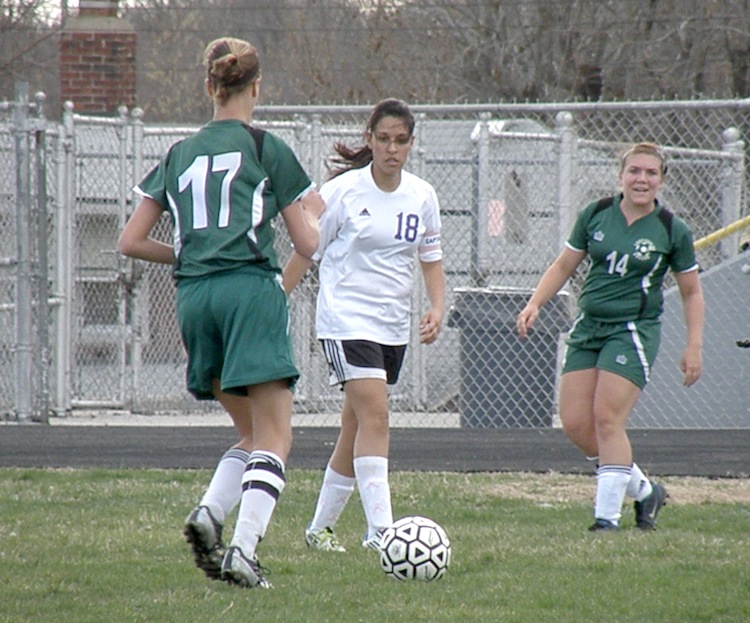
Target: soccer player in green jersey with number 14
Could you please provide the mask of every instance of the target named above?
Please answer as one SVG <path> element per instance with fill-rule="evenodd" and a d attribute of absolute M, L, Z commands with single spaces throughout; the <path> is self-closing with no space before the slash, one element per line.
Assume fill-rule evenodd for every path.
<path fill-rule="evenodd" d="M 319 242 L 318 218 L 326 206 L 290 148 L 279 138 L 250 125 L 260 88 L 260 62 L 256 49 L 245 41 L 225 36 L 208 44 L 203 59 L 207 72 L 205 85 L 214 107 L 213 119 L 195 134 L 177 143 L 135 189 L 142 199 L 123 230 L 118 247 L 122 254 L 154 262 L 172 264 L 177 286 L 176 303 L 179 326 L 188 357 L 187 388 L 198 400 L 218 399 L 232 419 L 240 441 L 224 454 L 202 499 L 186 520 L 184 533 L 193 550 L 195 561 L 208 577 L 245 587 L 270 587 L 254 550 L 264 535 L 285 483 L 285 464 L 291 445 L 292 388 L 298 377 L 289 334 L 288 306 L 274 245 L 273 219 L 281 214 L 297 254 L 311 258 Z M 165 211 L 170 215 L 174 229 L 173 244 L 162 243 L 149 235 Z M 230 545 L 225 551 L 222 539 L 223 523 L 239 502 L 237 521 Z"/>
<path fill-rule="evenodd" d="M 639 143 L 629 148 L 620 158 L 620 195 L 589 204 L 579 215 L 564 249 L 543 275 L 537 287 L 517 319 L 517 331 L 523 339 L 538 317 L 540 310 L 570 278 L 588 254 L 591 264 L 578 301 L 580 312 L 569 333 L 560 384 L 559 405 L 561 421 L 566 435 L 589 457 L 598 459 L 593 531 L 612 531 L 620 529 L 621 510 L 625 495 L 634 499 L 636 527 L 649 531 L 655 527 L 656 516 L 668 497 L 663 486 L 649 480 L 632 460 L 632 450 L 626 430 L 627 418 L 646 384 L 658 350 L 663 302 L 662 285 L 667 270 L 672 269 L 682 300 L 687 330 L 687 344 L 680 362 L 686 387 L 698 381 L 702 368 L 702 337 L 704 305 L 691 233 L 684 221 L 664 208 L 656 198 L 667 171 L 666 155 L 660 147 L 651 143 Z"/>

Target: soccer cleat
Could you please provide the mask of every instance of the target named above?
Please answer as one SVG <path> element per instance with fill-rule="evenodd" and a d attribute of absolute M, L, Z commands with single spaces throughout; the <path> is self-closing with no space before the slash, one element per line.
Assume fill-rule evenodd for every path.
<path fill-rule="evenodd" d="M 642 530 L 654 530 L 656 526 L 656 519 L 659 512 L 663 506 L 667 503 L 666 501 L 669 496 L 665 488 L 661 485 L 655 482 L 651 481 L 652 491 L 644 500 L 634 502 L 636 525 Z"/>
<path fill-rule="evenodd" d="M 196 566 L 202 570 L 210 579 L 219 579 L 221 574 L 221 568 L 224 555 L 224 546 L 222 540 L 222 531 L 223 527 L 214 517 L 207 506 L 199 506 L 192 511 L 187 518 L 184 526 L 183 533 L 187 541 L 191 545 Z"/>
<path fill-rule="evenodd" d="M 339 542 L 333 530 L 329 527 L 325 527 L 317 530 L 306 530 L 305 535 L 305 540 L 308 547 L 312 550 L 334 552 L 346 552 L 345 548 Z"/>
<path fill-rule="evenodd" d="M 265 576 L 269 572 L 261 566 L 255 554 L 252 558 L 247 558 L 243 553 L 239 547 L 231 546 L 227 550 L 224 556 L 221 571 L 221 579 L 231 584 L 246 588 L 263 588 L 270 589 L 272 586 Z"/>
<path fill-rule="evenodd" d="M 619 531 L 620 527 L 616 524 L 606 519 L 596 518 L 594 524 L 590 526 L 588 530 L 592 532 Z"/>
<path fill-rule="evenodd" d="M 375 535 L 368 538 L 366 533 L 362 543 L 362 547 L 366 549 L 370 549 L 379 552 L 383 534 L 385 531 L 385 529 L 379 529 Z"/>

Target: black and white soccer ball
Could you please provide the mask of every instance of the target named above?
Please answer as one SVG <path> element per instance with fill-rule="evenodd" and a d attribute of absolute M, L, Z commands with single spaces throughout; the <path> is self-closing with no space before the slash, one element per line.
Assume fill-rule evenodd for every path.
<path fill-rule="evenodd" d="M 414 580 L 431 581 L 441 578 L 445 573 L 451 561 L 451 544 L 446 532 L 440 525 L 428 518 L 420 516 L 408 516 L 397 520 L 382 534 L 380 548 L 380 564 L 387 576 L 400 580 Z"/>

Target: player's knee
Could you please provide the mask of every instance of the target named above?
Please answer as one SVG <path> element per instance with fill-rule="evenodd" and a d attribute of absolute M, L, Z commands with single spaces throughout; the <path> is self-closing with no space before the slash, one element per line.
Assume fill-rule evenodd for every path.
<path fill-rule="evenodd" d="M 389 429 L 389 415 L 387 410 L 373 409 L 358 415 L 358 426 L 359 430 L 366 430 L 371 433 L 386 433 Z"/>

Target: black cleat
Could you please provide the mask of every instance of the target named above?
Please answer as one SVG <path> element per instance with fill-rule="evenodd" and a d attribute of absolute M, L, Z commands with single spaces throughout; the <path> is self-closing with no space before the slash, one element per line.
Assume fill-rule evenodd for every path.
<path fill-rule="evenodd" d="M 652 491 L 650 495 L 640 502 L 636 501 L 634 504 L 636 524 L 641 530 L 654 530 L 656 526 L 656 519 L 659 512 L 663 506 L 667 503 L 666 501 L 669 496 L 665 488 L 661 485 L 655 482 L 651 481 Z"/>
<path fill-rule="evenodd" d="M 273 587 L 266 577 L 269 571 L 261 566 L 256 556 L 250 558 L 246 557 L 239 547 L 232 546 L 227 549 L 224 557 L 221 572 L 221 578 L 228 583 L 245 588 L 264 588 L 269 589 Z"/>
<path fill-rule="evenodd" d="M 616 524 L 608 520 L 604 519 L 597 518 L 592 526 L 590 526 L 588 530 L 592 532 L 607 531 L 619 531 L 620 527 Z"/>
<path fill-rule="evenodd" d="M 210 579 L 220 579 L 222 562 L 224 556 L 224 546 L 222 540 L 222 526 L 214 517 L 206 506 L 199 506 L 192 511 L 186 520 L 183 531 L 186 540 L 191 546 L 195 563 Z"/>

